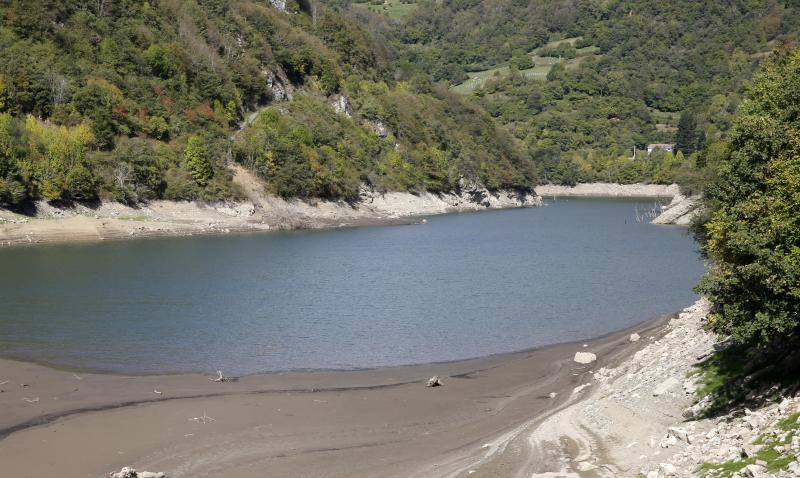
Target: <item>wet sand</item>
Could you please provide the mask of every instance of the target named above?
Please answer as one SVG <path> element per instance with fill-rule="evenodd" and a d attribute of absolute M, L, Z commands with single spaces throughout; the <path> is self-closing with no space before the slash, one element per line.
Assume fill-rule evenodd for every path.
<path fill-rule="evenodd" d="M 356 371 L 328 371 L 277 373 L 249 376 L 222 383 L 211 382 L 206 375 L 126 376 L 66 371 L 14 360 L 0 360 L 0 435 L 0 460 L 4 477 L 99 477 L 129 465 L 141 470 L 166 472 L 170 477 L 357 476 L 403 477 L 468 476 L 527 476 L 548 461 L 548 456 L 534 456 L 532 447 L 520 447 L 516 438 L 556 411 L 582 398 L 573 389 L 588 381 L 593 370 L 618 364 L 648 342 L 629 343 L 628 336 L 634 330 L 644 337 L 663 335 L 667 318 L 659 318 L 598 339 L 464 361 Z M 585 367 L 572 361 L 575 351 L 596 352 L 598 361 Z M 435 374 L 443 378 L 443 387 L 425 388 L 425 381 Z"/>

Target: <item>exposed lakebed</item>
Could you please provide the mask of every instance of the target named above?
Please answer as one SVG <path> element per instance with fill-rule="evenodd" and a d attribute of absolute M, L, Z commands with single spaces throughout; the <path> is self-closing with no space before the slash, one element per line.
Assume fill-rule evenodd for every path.
<path fill-rule="evenodd" d="M 434 216 L 421 225 L 377 227 L 63 245 L 0 249 L 0 355 L 66 366 L 120 372 L 171 372 L 223 370 L 232 375 L 284 370 L 329 368 L 343 369 L 453 360 L 504 352 L 601 335 L 682 308 L 696 299 L 692 289 L 704 266 L 686 229 L 636 222 L 636 211 L 652 207 L 653 200 L 562 199 L 548 202 L 546 207 Z"/>

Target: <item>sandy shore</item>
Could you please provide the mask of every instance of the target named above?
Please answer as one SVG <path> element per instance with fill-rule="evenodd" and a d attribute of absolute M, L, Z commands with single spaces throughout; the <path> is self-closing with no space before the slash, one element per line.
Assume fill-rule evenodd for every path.
<path fill-rule="evenodd" d="M 201 375 L 124 376 L 64 371 L 24 362 L 0 360 L 0 461 L 7 476 L 41 476 L 98 477 L 125 466 L 168 473 L 169 477 L 249 477 L 276 476 L 511 476 L 560 465 L 519 446 L 516 439 L 555 412 L 576 402 L 583 395 L 574 389 L 587 381 L 599 367 L 616 365 L 640 349 L 643 343 L 631 343 L 627 336 L 634 330 L 644 337 L 657 337 L 664 333 L 666 320 L 662 318 L 604 337 L 583 343 L 558 345 L 528 351 L 457 362 L 358 371 L 289 373 L 250 376 L 218 384 Z M 583 366 L 572 361 L 576 351 L 590 351 L 598 355 L 598 362 Z M 444 387 L 425 388 L 425 381 L 434 374 L 443 378 Z"/>

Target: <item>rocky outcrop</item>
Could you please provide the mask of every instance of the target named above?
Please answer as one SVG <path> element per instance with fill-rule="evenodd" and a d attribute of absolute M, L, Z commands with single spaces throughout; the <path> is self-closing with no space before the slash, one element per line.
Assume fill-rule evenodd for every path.
<path fill-rule="evenodd" d="M 670 203 L 663 207 L 659 215 L 651 221 L 654 224 L 670 224 L 686 226 L 690 225 L 692 221 L 701 211 L 701 196 L 697 195 L 687 197 L 679 193 L 675 195 Z"/>
<path fill-rule="evenodd" d="M 346 96 L 342 95 L 333 95 L 331 106 L 337 114 L 341 114 L 347 117 L 352 117 L 352 111 L 350 106 L 349 101 Z"/>
<path fill-rule="evenodd" d="M 385 124 L 380 121 L 376 120 L 369 120 L 364 123 L 375 133 L 375 134 L 382 138 L 387 138 L 389 131 Z"/>
<path fill-rule="evenodd" d="M 264 70 L 260 73 L 265 77 L 266 84 L 271 93 L 272 101 L 280 102 L 283 101 L 291 101 L 293 97 L 293 86 L 282 70 L 278 70 L 277 73 L 271 70 Z M 275 0 L 279 2 L 284 0 Z"/>
<path fill-rule="evenodd" d="M 277 10 L 281 12 L 286 12 L 286 0 L 269 0 L 271 5 Z"/>

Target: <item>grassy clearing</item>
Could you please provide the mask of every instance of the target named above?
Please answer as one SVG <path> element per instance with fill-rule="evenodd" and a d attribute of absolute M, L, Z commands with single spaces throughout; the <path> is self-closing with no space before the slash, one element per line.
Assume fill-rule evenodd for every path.
<path fill-rule="evenodd" d="M 563 44 L 568 44 L 574 46 L 579 39 L 583 38 L 579 36 L 577 37 L 573 37 L 557 40 L 551 41 L 545 44 L 542 48 L 555 48 Z"/>
<path fill-rule="evenodd" d="M 656 124 L 657 130 L 663 132 L 673 132 L 677 131 L 677 124 L 680 114 L 672 112 L 661 111 L 653 108 L 649 108 L 650 114 Z"/>
<path fill-rule="evenodd" d="M 416 2 L 412 1 L 412 2 L 397 0 L 385 0 L 381 3 L 363 2 L 354 2 L 353 5 L 359 8 L 367 9 L 375 13 L 382 14 L 394 19 L 400 19 L 406 16 L 412 12 L 417 8 Z"/>
<path fill-rule="evenodd" d="M 561 44 L 567 43 L 573 45 L 581 38 L 576 37 L 560 40 L 552 41 L 530 53 L 533 62 L 535 67 L 519 71 L 526 78 L 545 81 L 553 65 L 564 62 L 566 69 L 576 69 L 584 59 L 596 55 L 599 50 L 597 46 L 590 46 L 578 49 L 576 58 L 567 60 L 560 58 L 548 56 L 539 56 L 537 52 L 550 48 L 554 48 Z M 451 88 L 455 93 L 468 94 L 477 87 L 485 85 L 488 80 L 495 78 L 499 79 L 509 75 L 509 65 L 500 65 L 493 68 L 469 73 L 470 78 L 464 82 Z"/>
<path fill-rule="evenodd" d="M 752 464 L 759 460 L 766 462 L 767 471 L 773 472 L 785 469 L 795 458 L 791 452 L 787 453 L 781 450 L 785 445 L 790 444 L 793 436 L 800 434 L 800 425 L 799 421 L 800 411 L 786 417 L 777 424 L 777 432 L 768 432 L 760 435 L 753 444 L 764 446 L 753 457 L 737 460 L 732 460 L 721 463 L 704 463 L 700 469 L 701 476 L 709 478 L 728 478 L 747 465 Z"/>

